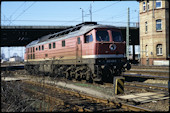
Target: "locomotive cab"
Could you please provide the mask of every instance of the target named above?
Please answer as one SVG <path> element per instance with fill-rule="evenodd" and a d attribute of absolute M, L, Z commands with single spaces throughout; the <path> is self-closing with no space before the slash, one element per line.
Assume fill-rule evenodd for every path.
<path fill-rule="evenodd" d="M 125 46 L 125 42 L 122 41 L 122 37 L 121 32 L 113 29 L 108 29 L 110 30 L 104 29 L 97 29 L 96 32 L 96 45 L 97 49 L 96 51 L 96 55 L 100 55 L 104 54 L 108 55 L 105 57 L 124 57 L 121 55 L 124 55 Z"/>
<path fill-rule="evenodd" d="M 100 80 L 100 78 L 104 79 L 102 81 L 114 80 L 112 79 L 114 78 L 112 77 L 121 75 L 121 72 L 125 71 L 125 68 L 130 69 L 130 64 L 127 64 L 127 62 L 125 54 L 125 48 L 126 44 L 125 41 L 123 41 L 122 35 L 120 31 L 116 29 L 100 28 L 99 29 L 95 29 L 95 35 L 94 33 L 95 40 L 94 38 L 95 48 L 95 57 L 96 55 L 95 64 L 95 68 L 96 80 Z"/>

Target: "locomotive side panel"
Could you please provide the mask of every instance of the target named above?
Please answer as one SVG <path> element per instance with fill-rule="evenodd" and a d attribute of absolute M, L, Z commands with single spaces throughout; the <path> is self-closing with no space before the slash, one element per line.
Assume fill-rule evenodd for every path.
<path fill-rule="evenodd" d="M 93 30 L 89 32 L 90 33 L 85 34 L 83 38 L 84 40 L 82 46 L 83 50 L 82 48 L 82 58 L 91 58 L 89 57 L 95 54 L 95 31 Z"/>

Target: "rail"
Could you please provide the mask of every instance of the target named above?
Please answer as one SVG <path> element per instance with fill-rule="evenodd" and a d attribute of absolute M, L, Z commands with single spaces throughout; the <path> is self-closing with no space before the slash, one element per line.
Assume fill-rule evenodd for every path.
<path fill-rule="evenodd" d="M 125 77 L 136 77 L 141 78 L 154 79 L 159 79 L 166 80 L 170 78 L 167 76 L 160 76 L 148 75 L 138 74 L 134 73 L 136 74 L 126 73 L 122 75 Z"/>
<path fill-rule="evenodd" d="M 154 89 L 157 89 L 167 91 L 169 90 L 168 86 L 163 86 L 151 84 L 144 83 L 130 82 L 125 82 L 125 86 L 135 86 L 137 88 L 150 88 L 150 89 L 147 90 L 151 90 L 151 88 Z"/>

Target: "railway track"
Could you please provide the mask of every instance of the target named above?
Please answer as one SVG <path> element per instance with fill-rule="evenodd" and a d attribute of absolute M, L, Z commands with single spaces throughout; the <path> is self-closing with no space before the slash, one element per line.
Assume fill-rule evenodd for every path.
<path fill-rule="evenodd" d="M 123 76 L 125 77 L 138 78 L 151 79 L 164 80 L 168 80 L 169 78 L 169 76 L 161 76 L 147 75 L 140 74 L 132 73 L 124 73 Z"/>
<path fill-rule="evenodd" d="M 158 87 L 160 86 L 155 86 L 155 87 L 154 89 L 149 87 L 153 87 L 151 86 L 147 86 L 143 87 L 142 84 L 144 83 L 141 83 L 139 87 L 139 85 L 133 85 L 132 86 L 132 82 L 128 82 L 131 83 L 131 85 L 127 85 L 129 84 L 125 82 L 125 86 L 125 90 L 127 90 L 126 88 L 133 88 L 138 91 L 138 90 L 142 89 L 146 89 L 146 91 L 156 91 L 155 89 L 158 91 L 163 91 L 167 92 L 167 88 L 161 89 L 162 88 L 155 88 L 157 87 Z M 51 95 L 47 93 L 45 97 L 44 95 L 45 93 L 42 91 L 38 92 L 38 94 L 35 93 L 38 91 L 34 90 L 33 90 L 28 87 L 29 88 L 26 88 L 27 91 L 31 93 L 31 95 L 41 95 L 38 97 L 46 98 L 46 102 L 48 102 L 54 106 L 53 103 L 56 103 L 53 98 L 55 98 L 54 96 L 50 97 Z M 111 83 L 105 83 L 102 85 L 103 84 L 92 83 L 94 84 L 88 83 L 85 82 L 87 81 L 76 81 L 74 80 L 72 81 L 61 78 L 61 80 L 60 80 L 57 78 L 56 80 L 49 78 L 52 80 L 56 81 L 57 79 L 58 82 L 61 81 L 69 83 L 68 81 L 73 82 L 73 81 L 79 84 L 79 83 L 83 85 L 83 83 L 86 84 L 93 85 L 95 88 L 95 85 L 98 86 L 112 88 L 113 90 L 113 84 Z M 67 102 L 69 101 L 65 101 L 62 99 L 60 97 L 58 101 L 61 101 L 62 103 L 66 102 L 68 104 L 64 104 L 65 109 L 69 109 L 69 111 L 89 111 L 89 109 L 88 108 L 84 108 L 87 106 L 83 107 L 85 106 L 80 106 L 80 109 L 79 106 L 72 106 L 76 104 L 73 102 L 74 104 L 73 105 L 69 103 Z M 121 109 L 121 105 L 122 106 L 124 102 L 127 103 L 127 102 L 123 101 L 123 103 L 120 102 L 122 101 L 119 101 L 115 100 L 118 102 L 116 102 L 118 106 L 115 108 L 119 108 L 117 109 L 105 109 L 110 107 L 110 106 L 105 107 L 104 105 L 103 109 L 104 107 L 103 111 L 115 111 L 113 110 L 118 111 L 125 111 L 124 109 Z M 93 101 L 97 101 L 97 100 L 98 99 L 92 99 L 88 101 L 93 102 L 93 106 L 95 102 Z M 97 111 L 96 108 L 97 110 L 96 106 L 95 109 L 90 109 L 91 111 Z M 36 85 L 32 85 L 31 83 L 31 87 L 34 88 L 35 88 Z M 41 84 L 41 86 L 42 88 L 38 88 L 40 89 L 44 89 L 45 88 Z M 110 102 L 116 103 L 115 102 L 115 101 L 110 100 Z M 60 91 L 55 91 L 55 95 L 56 94 Z M 41 80 L 41 78 L 37 77 L 37 79 L 40 79 L 39 83 Z M 49 108 L 51 109 L 47 111 L 50 111 L 54 108 Z M 86 98 L 82 98 L 85 99 L 82 101 L 86 101 Z M 81 103 L 82 102 L 77 100 L 77 102 Z M 99 112 L 102 109 L 98 109 Z M 78 96 L 78 94 L 80 95 L 81 93 L 77 93 Z M 77 99 L 73 99 L 71 101 L 75 100 Z M 98 101 L 100 103 L 102 103 L 99 100 Z M 132 106 L 135 105 L 134 102 Z M 107 101 L 108 101 L 108 99 L 104 100 Z M 56 97 L 57 98 L 56 100 L 56 102 L 58 98 Z M 96 97 L 91 97 L 94 98 Z M 70 109 L 73 108 L 75 109 Z M 129 107 L 128 109 L 130 110 Z M 46 80 L 48 80 L 47 78 Z M 46 83 L 48 83 L 47 81 Z M 53 82 L 51 83 L 53 84 Z M 53 87 L 55 86 L 51 86 Z M 65 95 L 64 93 L 63 95 Z M 91 98 L 90 96 L 89 98 Z M 56 105 L 58 105 L 57 103 Z M 129 110 L 125 110 L 127 111 Z M 133 111 L 132 109 L 131 111 Z M 85 109 L 87 110 L 84 110 Z"/>
<path fill-rule="evenodd" d="M 140 89 L 144 89 L 150 91 L 163 91 L 168 92 L 169 89 L 168 86 L 164 86 L 152 84 L 145 83 L 133 82 L 125 82 L 125 87 L 128 87 Z"/>
<path fill-rule="evenodd" d="M 169 89 L 167 84 L 167 86 L 158 84 L 145 83 L 141 82 L 129 82 L 125 81 L 124 86 L 127 87 L 135 88 L 136 90 L 136 88 L 141 89 L 147 89 L 149 91 L 161 91 L 159 90 L 163 91 L 166 91 L 166 93 Z M 100 84 L 93 82 L 93 85 L 105 87 L 109 87 L 113 88 L 113 83 L 106 83 Z M 81 81 L 71 80 L 74 82 L 79 83 L 83 83 L 91 85 L 90 84 L 92 83 L 88 83 L 84 80 L 83 82 L 83 80 Z"/>
<path fill-rule="evenodd" d="M 158 84 L 153 84 L 138 82 L 125 82 L 124 85 L 125 88 L 129 88 L 140 89 L 138 90 L 144 89 L 148 91 L 161 91 L 168 92 L 169 90 L 168 86 L 163 85 L 165 86 Z M 97 83 L 93 83 L 93 85 L 105 87 L 108 87 L 113 88 L 113 83 L 106 83 L 102 84 L 102 85 Z M 80 82 L 82 81 L 73 81 L 75 82 L 80 83 L 91 84 L 89 83 L 84 82 L 86 81 Z"/>
<path fill-rule="evenodd" d="M 169 68 L 168 66 L 138 66 L 132 65 L 132 69 L 143 69 L 156 70 L 167 70 L 168 72 Z"/>
<path fill-rule="evenodd" d="M 139 88 L 139 89 L 143 88 L 147 88 L 147 90 L 154 90 L 152 89 L 156 90 L 155 89 L 157 90 L 168 91 L 168 86 L 164 86 L 149 84 L 137 82 L 126 82 L 124 85 L 128 87 Z M 139 78 L 150 79 L 154 79 L 165 80 L 169 79 L 169 77 L 163 76 L 155 76 L 149 75 L 133 74 L 123 74 L 123 75 L 125 78 L 126 81 L 126 77 L 131 77 L 128 79 L 134 78 L 138 79 Z M 104 87 L 113 87 L 113 83 L 104 83 L 103 85 L 93 82 L 93 85 L 97 85 L 98 87 L 100 85 Z M 83 83 L 90 84 L 92 83 L 88 83 L 84 80 L 80 81 L 72 80 L 72 82 Z M 68 80 L 66 79 L 60 78 L 56 78 L 60 81 L 62 81 L 66 82 Z"/>
<path fill-rule="evenodd" d="M 167 66 L 131 66 L 133 67 L 129 70 L 125 72 L 125 74 L 129 74 L 134 73 L 144 75 L 150 75 L 155 76 L 155 75 L 160 77 L 161 79 L 161 76 L 165 77 L 163 76 L 169 77 L 169 67 Z"/>
<path fill-rule="evenodd" d="M 158 85 L 148 84 L 136 82 L 125 82 L 124 85 L 125 88 L 129 88 L 138 89 L 139 90 L 144 89 L 148 91 L 161 91 L 168 92 L 169 88 L 168 90 L 168 86 L 162 86 Z M 105 85 L 104 83 L 105 87 L 109 87 L 113 88 L 113 84 L 109 83 L 105 83 Z"/>
<path fill-rule="evenodd" d="M 139 74 L 148 75 L 148 74 L 151 75 L 164 76 L 169 76 L 169 71 L 167 70 L 148 70 L 136 69 L 132 69 L 130 70 L 125 72 L 126 74 L 131 73 L 135 73 Z"/>
<path fill-rule="evenodd" d="M 71 110 L 72 111 L 110 111 L 152 111 L 148 109 L 146 109 L 132 105 L 127 104 L 118 102 L 114 102 L 114 100 L 109 100 L 87 95 L 82 93 L 68 90 L 45 84 L 36 83 L 31 81 L 24 81 L 22 82 L 28 86 L 29 87 L 24 88 L 24 90 L 33 94 L 37 97 L 43 97 L 46 102 L 58 104 L 66 106 L 68 109 L 68 106 Z M 54 108 L 52 106 L 49 111 L 50 111 Z M 43 91 L 42 89 L 43 87 Z"/>

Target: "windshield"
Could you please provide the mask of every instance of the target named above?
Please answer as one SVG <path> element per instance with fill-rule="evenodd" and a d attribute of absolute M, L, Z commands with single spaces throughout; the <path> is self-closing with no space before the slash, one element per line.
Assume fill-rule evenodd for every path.
<path fill-rule="evenodd" d="M 116 42 L 122 42 L 122 38 L 121 33 L 116 31 L 112 31 L 112 40 Z"/>
<path fill-rule="evenodd" d="M 108 31 L 97 31 L 96 34 L 96 40 L 99 41 L 109 41 L 109 36 Z"/>

